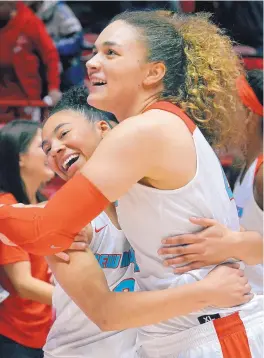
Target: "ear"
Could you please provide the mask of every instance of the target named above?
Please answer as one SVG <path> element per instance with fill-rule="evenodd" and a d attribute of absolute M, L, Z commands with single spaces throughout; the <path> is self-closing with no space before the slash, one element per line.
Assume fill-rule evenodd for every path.
<path fill-rule="evenodd" d="M 163 79 L 165 75 L 166 71 L 166 67 L 164 63 L 162 62 L 156 62 L 148 64 L 149 66 L 146 76 L 143 82 L 143 85 L 147 86 L 151 86 L 159 84 Z"/>
<path fill-rule="evenodd" d="M 95 123 L 96 127 L 96 128 L 100 133 L 101 138 L 103 139 L 106 134 L 108 134 L 108 133 L 111 129 L 109 125 L 106 121 L 102 120 L 100 121 L 99 121 Z"/>
<path fill-rule="evenodd" d="M 25 166 L 25 154 L 19 154 L 19 167 L 22 168 Z"/>
<path fill-rule="evenodd" d="M 250 125 L 248 124 L 252 123 L 254 113 L 252 111 L 248 110 L 247 116 L 245 121 L 246 125 Z"/>

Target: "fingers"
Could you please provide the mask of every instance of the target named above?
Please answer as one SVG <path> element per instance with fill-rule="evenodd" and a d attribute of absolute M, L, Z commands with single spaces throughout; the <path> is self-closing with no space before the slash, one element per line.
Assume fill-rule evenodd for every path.
<path fill-rule="evenodd" d="M 244 271 L 240 269 L 238 269 L 238 275 L 241 277 L 245 276 L 244 275 Z"/>
<path fill-rule="evenodd" d="M 75 238 L 74 241 L 77 242 L 81 242 L 85 243 L 88 242 L 88 239 L 84 232 L 80 232 Z"/>
<path fill-rule="evenodd" d="M 163 247 L 158 250 L 158 254 L 160 255 L 164 255 L 168 254 L 173 255 L 181 255 L 198 254 L 202 254 L 204 251 L 202 247 L 198 244 L 193 244 L 191 245 L 171 247 Z"/>
<path fill-rule="evenodd" d="M 179 256 L 171 258 L 165 259 L 163 263 L 165 265 L 163 266 L 167 266 L 178 265 L 184 263 L 191 263 L 195 261 L 198 261 L 199 257 L 198 255 L 194 254 L 189 254 L 191 255 L 187 255 Z"/>
<path fill-rule="evenodd" d="M 199 243 L 203 240 L 202 239 L 200 236 L 200 233 L 196 233 L 198 234 L 190 234 L 180 235 L 163 239 L 162 242 L 162 244 L 169 245 L 185 245 Z"/>
<path fill-rule="evenodd" d="M 244 293 L 246 294 L 250 294 L 251 288 L 250 284 L 248 283 L 247 283 L 244 288 Z"/>
<path fill-rule="evenodd" d="M 239 269 L 240 268 L 240 264 L 238 263 L 226 263 L 228 264 L 223 264 L 221 265 L 226 266 L 232 268 Z"/>
<path fill-rule="evenodd" d="M 69 262 L 70 258 L 69 255 L 63 252 L 56 254 L 55 255 L 55 256 L 66 262 Z"/>
<path fill-rule="evenodd" d="M 253 293 L 248 293 L 250 294 L 247 294 L 243 296 L 243 300 L 242 305 L 244 303 L 248 303 L 249 302 L 253 299 L 254 295 Z"/>
<path fill-rule="evenodd" d="M 239 269 L 240 268 L 240 264 L 238 263 L 231 263 L 227 265 L 232 268 Z"/>
<path fill-rule="evenodd" d="M 182 274 L 187 272 L 190 271 L 201 268 L 206 266 L 206 264 L 200 261 L 196 261 L 198 262 L 193 262 L 187 265 L 180 267 L 174 269 L 174 273 L 178 274 Z"/>
<path fill-rule="evenodd" d="M 87 248 L 87 244 L 84 242 L 73 242 L 71 246 L 70 245 L 69 250 L 79 251 L 83 251 Z M 66 262 L 69 262 L 70 260 L 70 258 L 68 254 L 64 252 L 60 252 L 60 253 L 54 255 L 57 257 Z"/>
<path fill-rule="evenodd" d="M 204 227 L 208 227 L 213 226 L 218 224 L 218 222 L 216 220 L 207 218 L 202 218 L 192 217 L 188 220 L 190 220 L 190 222 L 196 225 L 202 226 Z"/>
<path fill-rule="evenodd" d="M 73 242 L 71 246 L 69 248 L 70 250 L 83 251 L 87 248 L 87 244 L 84 242 Z"/>

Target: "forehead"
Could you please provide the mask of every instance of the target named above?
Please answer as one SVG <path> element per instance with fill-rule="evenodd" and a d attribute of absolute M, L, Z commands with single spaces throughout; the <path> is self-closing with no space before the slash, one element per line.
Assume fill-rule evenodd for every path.
<path fill-rule="evenodd" d="M 71 125 L 72 126 L 81 127 L 79 126 L 88 125 L 89 121 L 80 113 L 74 111 L 68 110 L 64 110 L 54 114 L 50 117 L 48 118 L 43 127 L 42 132 L 42 137 L 50 136 L 54 131 L 57 126 L 61 125 L 66 123 Z"/>
<path fill-rule="evenodd" d="M 102 46 L 104 43 L 111 42 L 115 43 L 123 48 L 128 49 L 138 47 L 144 47 L 140 38 L 140 31 L 135 28 L 126 22 L 121 20 L 117 20 L 107 26 L 101 33 L 97 39 L 95 43 L 96 47 Z"/>

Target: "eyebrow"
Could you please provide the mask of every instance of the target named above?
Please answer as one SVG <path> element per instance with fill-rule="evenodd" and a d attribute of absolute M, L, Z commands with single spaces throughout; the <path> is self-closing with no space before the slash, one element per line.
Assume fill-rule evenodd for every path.
<path fill-rule="evenodd" d="M 116 46 L 120 47 L 121 46 L 117 43 L 112 41 L 107 41 L 103 42 L 102 46 Z M 92 51 L 93 50 L 97 49 L 97 48 L 95 44 L 94 43 Z"/>
<path fill-rule="evenodd" d="M 57 134 L 58 130 L 62 127 L 68 124 L 71 124 L 69 123 L 62 123 L 58 125 L 57 125 L 53 131 L 53 134 Z M 41 146 L 42 146 L 42 150 L 43 148 L 48 142 L 48 140 L 43 140 Z"/>

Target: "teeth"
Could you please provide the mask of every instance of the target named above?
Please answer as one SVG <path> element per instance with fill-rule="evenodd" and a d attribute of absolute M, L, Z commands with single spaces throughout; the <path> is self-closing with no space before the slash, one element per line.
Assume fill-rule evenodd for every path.
<path fill-rule="evenodd" d="M 91 80 L 92 85 L 96 85 L 101 84 L 103 85 L 107 83 L 106 82 L 102 80 L 92 79 L 94 80 Z"/>
<path fill-rule="evenodd" d="M 77 155 L 70 155 L 64 162 L 62 166 L 64 170 L 66 170 L 69 168 L 67 166 L 70 161 L 71 160 L 79 156 Z"/>

